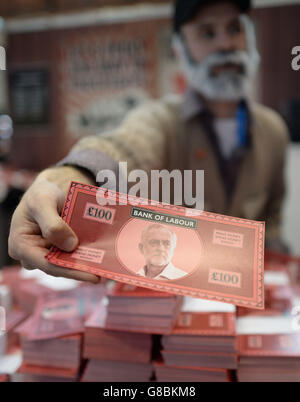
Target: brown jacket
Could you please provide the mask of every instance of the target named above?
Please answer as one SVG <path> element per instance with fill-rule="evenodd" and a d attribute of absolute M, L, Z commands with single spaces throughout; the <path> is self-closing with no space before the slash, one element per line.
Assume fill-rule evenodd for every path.
<path fill-rule="evenodd" d="M 75 145 L 71 152 L 60 164 L 74 164 L 90 170 L 96 175 L 100 169 L 117 169 L 116 161 L 128 161 L 128 171 L 135 169 L 142 169 L 150 173 L 151 169 L 194 169 L 205 170 L 205 210 L 248 219 L 263 220 L 267 222 L 267 239 L 272 240 L 280 237 L 280 216 L 282 203 L 284 195 L 284 164 L 286 149 L 288 141 L 288 132 L 285 124 L 278 114 L 268 108 L 258 104 L 250 104 L 251 120 L 251 146 L 244 155 L 233 194 L 229 203 L 227 198 L 223 179 L 216 159 L 216 155 L 206 134 L 196 118 L 188 120 L 182 118 L 183 101 L 181 97 L 172 95 L 157 101 L 152 101 L 131 112 L 120 127 L 112 132 L 96 136 L 85 137 Z M 193 157 L 197 150 L 202 152 L 202 157 Z"/>

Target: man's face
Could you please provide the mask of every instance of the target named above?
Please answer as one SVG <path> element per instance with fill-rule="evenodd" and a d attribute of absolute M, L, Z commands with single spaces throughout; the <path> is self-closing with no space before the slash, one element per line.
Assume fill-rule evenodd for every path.
<path fill-rule="evenodd" d="M 190 21 L 182 26 L 182 34 L 191 57 L 196 62 L 202 62 L 208 55 L 218 52 L 241 51 L 246 51 L 246 39 L 245 30 L 241 23 L 239 18 L 240 12 L 234 4 L 225 2 L 206 6 L 202 8 L 192 21 Z M 217 75 L 226 70 L 231 69 L 235 71 L 239 70 L 240 66 L 230 64 L 216 67 L 212 73 Z"/>
<path fill-rule="evenodd" d="M 259 62 L 259 56 L 256 48 L 254 27 L 249 17 L 241 15 L 237 7 L 231 3 L 224 2 L 210 5 L 201 8 L 195 18 L 182 26 L 180 35 L 174 35 L 174 46 L 184 74 L 190 87 L 202 94 L 205 98 L 215 101 L 238 101 L 248 96 L 251 90 L 252 80 L 256 73 Z"/>
<path fill-rule="evenodd" d="M 168 230 L 162 229 L 153 229 L 148 232 L 144 238 L 142 243 L 140 243 L 140 249 L 144 256 L 147 265 L 162 266 L 169 264 L 174 253 L 175 247 L 174 240 L 172 239 L 172 235 Z"/>

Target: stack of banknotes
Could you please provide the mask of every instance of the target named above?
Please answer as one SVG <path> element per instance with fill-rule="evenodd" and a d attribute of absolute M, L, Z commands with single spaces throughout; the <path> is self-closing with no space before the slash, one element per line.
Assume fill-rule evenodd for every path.
<path fill-rule="evenodd" d="M 237 373 L 238 380 L 241 382 L 300 382 L 300 333 L 295 326 L 294 317 L 284 315 L 274 316 L 270 316 L 266 315 L 242 317 L 238 319 L 238 337 L 239 361 Z"/>
<path fill-rule="evenodd" d="M 167 334 L 171 332 L 181 308 L 182 300 L 181 296 L 174 295 L 163 292 L 159 292 L 121 283 L 115 283 L 108 293 L 106 311 L 107 311 L 106 324 L 108 328 L 122 330 L 137 332 L 143 332 L 155 334 Z"/>
<path fill-rule="evenodd" d="M 270 261 L 266 263 L 265 282 L 265 303 L 266 307 L 264 311 L 255 311 L 238 306 L 237 331 L 237 344 L 239 352 L 239 360 L 237 372 L 238 381 L 245 382 L 258 382 L 262 381 L 277 382 L 300 381 L 300 330 L 298 308 L 300 304 L 299 285 L 293 284 L 293 276 L 288 263 L 275 261 Z"/>
<path fill-rule="evenodd" d="M 145 333 L 137 333 L 107 329 L 106 324 L 106 319 L 107 313 L 106 308 L 103 304 L 96 307 L 94 312 L 90 318 L 86 323 L 85 327 L 83 357 L 88 360 L 81 382 L 122 381 L 142 382 L 149 381 L 152 375 L 152 366 L 151 362 L 152 350 L 152 338 L 151 334 Z"/>
<path fill-rule="evenodd" d="M 13 352 L 18 348 L 19 344 L 19 339 L 18 335 L 15 331 L 19 324 L 21 323 L 27 318 L 28 314 L 24 311 L 20 310 L 13 309 L 13 310 L 7 312 L 6 315 L 6 330 L 4 334 L 5 344 L 5 353 L 9 353 Z"/>
<path fill-rule="evenodd" d="M 290 277 L 288 273 L 285 270 L 281 271 L 265 271 L 265 309 L 280 312 L 290 311 L 292 309 L 293 291 L 291 284 Z"/>
<path fill-rule="evenodd" d="M 36 303 L 40 296 L 44 294 L 48 293 L 52 290 L 48 286 L 38 282 L 36 279 L 36 274 L 32 275 L 23 269 L 19 266 L 15 266 L 11 267 L 5 267 L 1 270 L 0 283 L 9 288 L 11 293 L 11 296 L 15 304 L 22 307 L 22 310 L 27 312 L 28 314 L 32 313 L 35 307 Z"/>
<path fill-rule="evenodd" d="M 103 297 L 105 293 L 105 288 L 101 285 L 82 285 L 73 289 L 62 291 L 52 291 L 40 297 L 33 314 L 26 320 L 17 327 L 15 331 L 19 334 L 23 356 L 23 363 L 14 377 L 15 381 L 53 381 L 59 379 L 62 381 L 76 381 L 79 377 L 82 364 L 82 345 L 85 320 L 89 317 L 92 312 L 93 308 Z"/>
<path fill-rule="evenodd" d="M 156 375 L 156 380 L 159 382 L 196 382 L 194 383 L 203 382 L 232 382 L 234 379 L 234 373 L 226 369 L 215 368 L 191 367 L 179 366 L 181 365 L 173 366 L 168 366 L 161 361 L 157 360 L 154 362 L 154 366 Z"/>
<path fill-rule="evenodd" d="M 76 382 L 78 379 L 78 370 L 65 369 L 54 367 L 55 368 L 40 366 L 30 365 L 23 363 L 16 373 L 11 376 L 11 381 L 16 382 Z"/>
<path fill-rule="evenodd" d="M 8 382 L 9 380 L 9 376 L 7 375 L 0 375 L 0 383 L 3 382 Z"/>
<path fill-rule="evenodd" d="M 152 365 L 150 362 L 146 363 L 118 362 L 110 360 L 103 360 L 91 359 L 87 364 L 84 374 L 81 380 L 83 382 L 147 382 L 151 380 L 152 374 Z"/>
<path fill-rule="evenodd" d="M 26 271 L 19 266 L 5 267 L 0 271 L 0 286 L 6 288 L 5 299 L 11 301 L 2 304 L 5 314 L 4 331 L 0 331 L 0 374 L 9 372 L 11 381 L 74 381 L 78 379 L 82 361 L 81 357 L 82 341 L 85 317 L 83 311 L 89 313 L 96 302 L 102 297 L 104 288 L 91 285 L 81 285 L 77 282 L 60 278 L 52 278 L 38 270 L 32 271 Z"/>
<path fill-rule="evenodd" d="M 175 327 L 170 335 L 164 335 L 162 338 L 162 360 L 158 359 L 155 363 L 155 367 L 156 377 L 158 381 L 179 381 L 179 377 L 184 381 L 205 381 L 229 381 L 233 379 L 233 371 L 237 366 L 237 354 L 235 338 L 236 334 L 235 327 L 235 306 L 218 302 L 206 301 L 199 299 L 185 297 L 181 312 L 176 323 Z"/>
<path fill-rule="evenodd" d="M 14 295 L 16 302 L 17 300 L 18 305 L 22 306 L 22 309 L 30 314 L 33 313 L 37 302 L 40 297 L 49 293 L 52 291 L 47 287 L 36 282 L 32 279 L 28 279 L 21 282 L 15 287 L 14 291 Z"/>
<path fill-rule="evenodd" d="M 0 348 L 0 356 L 5 354 L 12 353 L 19 347 L 19 339 L 17 335 L 14 331 L 17 326 L 28 317 L 28 313 L 18 306 L 15 299 L 14 286 L 18 286 L 19 282 L 15 279 L 21 279 L 18 276 L 21 270 L 21 267 L 14 267 L 10 269 L 4 268 L 0 273 Z"/>
<path fill-rule="evenodd" d="M 151 361 L 152 339 L 152 335 L 147 333 L 137 333 L 112 330 L 107 329 L 105 321 L 106 315 L 105 307 L 103 305 L 99 305 L 85 325 L 84 348 L 83 354 L 86 359 L 108 360 L 128 362 L 139 363 L 148 363 Z"/>
<path fill-rule="evenodd" d="M 153 335 L 171 333 L 181 308 L 182 297 L 125 284 L 115 283 L 109 289 L 106 299 L 96 308 L 94 313 L 87 322 L 85 327 L 84 348 L 84 357 L 89 359 L 81 381 L 133 381 L 142 382 L 149 381 L 152 377 L 153 367 L 151 360 L 153 349 Z"/>
<path fill-rule="evenodd" d="M 281 271 L 276 264 L 274 272 L 269 269 L 265 272 L 264 278 L 265 284 L 265 309 L 262 311 L 250 309 L 243 307 L 238 306 L 237 310 L 237 314 L 240 318 L 240 316 L 252 315 L 256 316 L 265 315 L 266 312 L 268 316 L 269 315 L 274 315 L 289 314 L 292 310 L 295 297 L 295 293 L 296 287 L 291 285 L 291 280 L 290 276 L 284 267 Z M 270 269 L 272 267 L 269 265 Z"/>

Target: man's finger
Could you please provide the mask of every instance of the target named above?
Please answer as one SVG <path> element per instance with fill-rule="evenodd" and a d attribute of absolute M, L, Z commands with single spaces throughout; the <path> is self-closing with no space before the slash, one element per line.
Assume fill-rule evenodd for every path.
<path fill-rule="evenodd" d="M 35 206 L 32 210 L 32 214 L 36 222 L 39 226 L 42 233 L 42 236 L 52 244 L 56 246 L 62 250 L 69 252 L 74 250 L 78 243 L 77 237 L 73 231 L 62 218 L 58 215 L 58 200 L 59 194 L 55 195 L 41 196 L 41 201 L 39 209 Z"/>
<path fill-rule="evenodd" d="M 27 254 L 30 254 L 30 260 L 26 260 L 21 261 L 22 265 L 27 269 L 39 269 L 49 275 L 57 277 L 63 277 L 80 281 L 84 281 L 89 282 L 96 284 L 100 282 L 101 278 L 95 275 L 79 271 L 66 268 L 58 267 L 49 263 L 45 258 L 45 256 L 48 252 L 48 250 L 34 247 L 27 251 Z"/>

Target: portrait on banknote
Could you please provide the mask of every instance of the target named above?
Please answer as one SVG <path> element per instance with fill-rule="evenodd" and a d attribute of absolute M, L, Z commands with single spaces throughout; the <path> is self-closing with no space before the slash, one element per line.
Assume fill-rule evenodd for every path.
<path fill-rule="evenodd" d="M 160 279 L 161 278 L 170 280 L 179 278 L 187 274 L 186 272 L 178 268 L 171 262 L 177 245 L 177 235 L 169 228 L 160 224 L 154 224 L 149 226 L 148 226 L 142 231 L 141 238 L 139 245 L 139 249 L 145 259 L 145 265 L 136 273 L 139 275 L 156 279 Z"/>
<path fill-rule="evenodd" d="M 146 278 L 171 281 L 179 279 L 184 277 L 193 271 L 199 263 L 201 255 L 201 242 L 199 237 L 193 233 L 186 233 L 187 230 L 183 228 L 175 228 L 169 225 L 158 223 L 144 223 L 137 219 L 133 219 L 126 225 L 121 230 L 116 243 L 116 254 L 120 261 L 128 270 L 137 275 Z M 189 245 L 189 253 L 191 257 L 190 263 L 186 265 L 186 260 L 185 255 L 187 242 Z M 126 248 L 124 246 L 125 238 L 129 247 L 125 253 Z"/>

